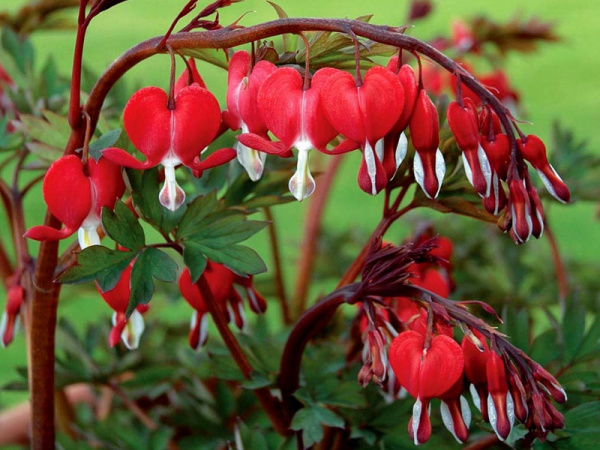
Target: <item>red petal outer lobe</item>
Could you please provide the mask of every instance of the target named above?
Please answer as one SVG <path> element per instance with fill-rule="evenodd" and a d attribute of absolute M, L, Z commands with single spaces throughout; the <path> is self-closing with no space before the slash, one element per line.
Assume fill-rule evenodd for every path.
<path fill-rule="evenodd" d="M 548 191 L 558 200 L 564 203 L 568 203 L 570 199 L 570 192 L 568 188 L 549 163 L 547 158 L 545 145 L 536 135 L 529 135 L 524 142 L 520 140 L 517 141 L 522 155 L 540 174 Z"/>
<path fill-rule="evenodd" d="M 531 215 L 531 209 L 527 192 L 525 187 L 522 181 L 513 179 L 509 183 L 509 205 L 511 212 L 512 225 L 511 229 L 514 234 L 514 240 L 516 244 L 521 244 L 527 241 L 530 237 L 533 231 Z"/>
<path fill-rule="evenodd" d="M 98 162 L 91 159 L 88 162 L 88 169 L 89 177 L 95 191 L 95 202 L 94 206 L 97 214 L 100 215 L 102 207 L 106 206 L 111 209 L 114 207 L 116 200 L 120 198 L 126 190 L 121 171 L 121 167 L 105 158 L 101 158 Z"/>
<path fill-rule="evenodd" d="M 465 336 L 462 341 L 461 345 L 465 360 L 465 376 L 467 377 L 468 381 L 476 385 L 487 384 L 486 367 L 489 351 L 485 337 L 476 330 L 472 330 L 474 334 L 484 346 L 485 351 L 481 353 L 469 338 Z M 485 401 L 485 397 L 482 401 Z"/>
<path fill-rule="evenodd" d="M 447 120 L 450 128 L 456 139 L 458 145 L 463 151 L 472 149 L 476 150 L 479 144 L 479 129 L 475 107 L 470 99 L 464 99 L 465 104 L 470 103 L 472 107 L 461 106 L 458 102 L 451 102 L 448 107 L 447 112 Z"/>
<path fill-rule="evenodd" d="M 498 134 L 502 133 L 502 126 L 500 121 L 496 113 L 488 107 L 484 107 L 481 112 L 479 119 L 479 124 L 481 131 L 484 136 L 488 136 L 490 132 L 490 126 L 491 126 L 493 134 Z"/>
<path fill-rule="evenodd" d="M 495 140 L 489 142 L 485 135 L 482 136 L 480 142 L 489 160 L 492 171 L 496 173 L 502 181 L 506 181 L 508 168 L 510 161 L 510 142 L 507 135 L 503 134 L 495 134 Z"/>
<path fill-rule="evenodd" d="M 173 138 L 172 144 L 174 152 L 185 165 L 193 165 L 193 161 L 200 153 L 206 147 L 213 141 L 217 134 L 221 120 L 221 113 L 218 102 L 212 93 L 198 85 L 191 85 L 181 90 L 175 99 L 175 105 L 173 127 L 171 131 Z"/>
<path fill-rule="evenodd" d="M 391 130 L 400 116 L 404 100 L 404 95 L 402 86 L 393 73 L 382 67 L 373 67 L 366 72 L 362 87 L 357 87 L 353 76 L 346 72 L 338 71 L 334 74 L 330 75 L 321 92 L 321 97 L 327 118 L 336 130 L 345 137 L 364 146 L 367 141 L 374 147 L 376 142 Z"/>
<path fill-rule="evenodd" d="M 508 416 L 507 403 L 508 385 L 506 375 L 506 370 L 502 358 L 495 351 L 490 351 L 488 357 L 486 368 L 489 395 L 491 396 L 496 412 L 496 423 L 495 430 L 501 439 L 506 439 L 510 433 L 512 426 L 511 422 Z M 492 415 L 490 411 L 490 420 Z"/>
<path fill-rule="evenodd" d="M 68 155 L 60 158 L 51 165 L 45 176 L 43 184 L 43 195 L 50 212 L 66 226 L 71 229 L 77 229 L 89 213 L 92 207 L 91 182 L 85 174 L 83 164 L 76 155 Z"/>
<path fill-rule="evenodd" d="M 171 112 L 168 108 L 168 98 L 166 93 L 158 87 L 145 87 L 136 92 L 130 99 L 124 109 L 124 126 L 127 133 L 134 146 L 148 158 L 147 166 L 152 167 L 158 165 L 171 147 Z M 107 152 L 102 153 L 108 157 Z"/>
<path fill-rule="evenodd" d="M 190 78 L 190 72 L 186 67 L 178 79 L 175 84 L 174 91 L 175 95 L 177 95 L 181 89 L 194 83 L 198 84 L 201 87 L 207 89 L 205 84 L 197 69 L 195 61 L 192 57 L 187 60 L 191 70 L 191 81 Z"/>
<path fill-rule="evenodd" d="M 102 291 L 96 283 L 96 286 L 98 291 L 109 306 L 118 313 L 125 313 L 128 305 L 131 289 L 130 284 L 132 267 L 131 263 L 122 273 L 120 278 L 114 288 L 106 292 Z M 119 331 L 117 341 L 118 342 L 121 333 Z"/>
<path fill-rule="evenodd" d="M 248 76 L 251 55 L 245 51 L 238 51 L 233 54 L 229 62 L 228 77 L 228 87 L 226 100 L 228 111 L 230 126 L 235 130 L 241 126 L 241 120 L 237 97 L 240 86 L 244 77 Z"/>
<path fill-rule="evenodd" d="M 392 131 L 399 134 L 407 127 L 414 108 L 418 93 L 418 84 L 413 69 L 409 65 L 405 64 L 398 69 L 398 55 L 392 57 L 388 63 L 387 68 L 394 73 L 402 85 L 404 93 L 404 102 L 401 114 Z"/>
<path fill-rule="evenodd" d="M 425 352 L 423 348 L 425 339 L 423 335 L 415 331 L 410 330 L 400 333 L 392 342 L 389 353 L 389 360 L 399 382 L 414 398 L 418 398 L 423 401 L 435 397 L 441 396 L 453 386 L 463 373 L 464 357 L 460 347 L 455 341 L 447 336 L 441 335 L 436 336 L 432 339 L 430 348 Z M 444 377 L 440 377 L 440 373 L 444 373 Z"/>
<path fill-rule="evenodd" d="M 369 194 L 373 194 L 373 188 L 371 179 L 368 171 L 368 167 L 363 155 L 359 169 L 358 176 L 357 178 L 359 187 L 365 192 Z M 379 192 L 387 186 L 388 178 L 387 173 L 382 163 L 375 154 L 374 159 L 376 168 L 375 181 L 375 193 Z"/>
<path fill-rule="evenodd" d="M 413 145 L 417 151 L 424 151 L 435 152 L 439 145 L 439 120 L 437 110 L 427 93 L 423 88 L 418 95 L 414 110 L 410 122 L 410 127 L 411 137 Z"/>
<path fill-rule="evenodd" d="M 197 286 L 191 282 L 191 276 L 189 270 L 186 268 L 181 274 L 179 280 L 179 285 L 180 291 L 182 295 L 190 305 L 197 311 L 202 314 L 207 312 L 206 306 Z"/>

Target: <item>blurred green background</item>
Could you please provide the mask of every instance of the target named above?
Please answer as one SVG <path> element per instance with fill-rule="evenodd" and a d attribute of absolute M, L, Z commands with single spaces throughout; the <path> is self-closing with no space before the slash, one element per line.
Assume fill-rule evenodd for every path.
<path fill-rule="evenodd" d="M 448 36 L 453 19 L 484 15 L 500 22 L 515 17 L 525 18 L 534 17 L 556 23 L 556 32 L 562 38 L 559 43 L 542 45 L 537 53 L 510 55 L 505 66 L 515 88 L 521 92 L 523 105 L 532 124 L 521 127 L 527 133 L 535 133 L 548 140 L 553 121 L 559 120 L 562 125 L 574 131 L 577 138 L 589 140 L 591 149 L 597 153 L 600 137 L 595 133 L 600 123 L 600 58 L 597 34 L 600 23 L 600 2 L 596 0 L 579 0 L 575 2 L 560 0 L 507 0 L 483 3 L 479 0 L 436 1 L 433 14 L 407 31 L 412 35 L 426 40 L 441 34 Z M 84 58 L 87 65 L 99 72 L 127 49 L 142 40 L 164 33 L 185 1 L 181 0 L 131 0 L 102 14 L 92 23 L 87 36 Z M 359 230 L 369 233 L 379 220 L 382 198 L 371 198 L 358 188 L 356 178 L 360 157 L 358 151 L 346 157 L 325 216 L 325 226 L 335 228 L 337 232 Z M 586 204 L 560 205 L 550 201 L 546 203 L 551 226 L 566 257 L 597 262 L 600 248 L 600 231 L 596 217 L 598 205 Z M 293 17 L 355 17 L 374 13 L 372 24 L 404 25 L 409 1 L 386 0 L 332 2 L 312 0 L 297 1 L 279 0 L 279 4 Z M 284 246 L 288 287 L 294 287 L 293 270 L 298 246 L 302 237 L 302 226 L 308 203 L 295 202 L 275 208 L 274 214 Z M 62 73 L 69 74 L 75 33 L 68 31 L 38 32 L 33 38 L 37 53 L 37 64 L 42 65 L 47 55 L 54 55 Z M 160 56 L 142 63 L 126 76 L 130 86 L 155 85 L 167 88 L 169 69 L 168 57 Z M 242 19 L 241 24 L 248 25 L 276 18 L 273 8 L 264 0 L 247 0 L 222 10 L 221 23 L 230 23 L 246 12 L 253 11 Z M 12 378 L 14 364 L 24 363 L 24 340 L 21 334 L 9 349 L 4 350 L 0 359 L 0 382 Z M 209 87 L 225 106 L 226 74 L 222 69 L 200 65 L 200 70 Z M 74 318 L 82 316 L 81 302 L 76 300 L 76 291 L 66 289 L 62 312 Z M 96 312 L 108 321 L 109 310 L 98 300 L 91 309 L 85 306 L 85 320 L 94 320 Z M 269 262 L 265 231 L 250 242 Z M 155 317 L 165 315 L 182 319 L 177 310 L 157 305 L 150 314 Z M 395 225 L 389 236 L 399 241 L 404 238 L 412 223 Z M 27 2 L 23 0 L 1 0 L 0 9 L 15 10 Z M 454 218 L 437 214 L 426 214 L 438 223 L 437 231 L 444 234 L 444 222 Z M 528 242 L 523 250 L 540 247 L 548 254 L 546 240 Z M 317 285 L 312 294 L 317 294 L 328 287 Z M 36 217 L 40 222 L 43 214 L 41 208 Z M 548 258 L 539 264 L 547 264 L 552 271 Z"/>

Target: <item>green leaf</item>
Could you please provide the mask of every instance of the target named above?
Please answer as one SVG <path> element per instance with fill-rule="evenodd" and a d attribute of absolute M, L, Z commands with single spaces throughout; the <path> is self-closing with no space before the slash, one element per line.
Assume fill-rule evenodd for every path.
<path fill-rule="evenodd" d="M 569 436 L 556 440 L 550 444 L 551 448 L 560 449 L 589 449 L 596 448 L 600 438 L 600 401 L 593 401 L 578 406 L 569 411 L 565 415 L 565 432 L 569 433 Z"/>
<path fill-rule="evenodd" d="M 4 27 L 1 40 L 2 41 L 2 45 L 14 60 L 21 73 L 26 74 L 32 70 L 34 61 L 34 49 L 30 41 L 24 36 L 20 36 L 8 27 Z"/>
<path fill-rule="evenodd" d="M 211 223 L 206 224 L 193 234 L 188 238 L 198 241 L 209 241 L 211 247 L 220 248 L 246 240 L 267 226 L 269 222 L 259 221 L 251 221 L 245 220 L 244 216 L 238 214 L 223 217 Z"/>
<path fill-rule="evenodd" d="M 563 362 L 570 362 L 576 355 L 584 337 L 585 325 L 585 310 L 578 301 L 571 299 L 567 299 L 567 302 L 562 327 L 565 350 L 563 357 Z"/>
<path fill-rule="evenodd" d="M 220 49 L 213 49 L 191 48 L 179 49 L 179 52 L 185 56 L 196 58 L 222 68 L 226 70 L 228 69 L 228 64 L 227 54 L 224 50 Z"/>
<path fill-rule="evenodd" d="M 90 144 L 88 148 L 89 154 L 95 161 L 99 160 L 101 156 L 101 151 L 109 147 L 113 147 L 120 137 L 122 133 L 122 129 L 116 129 L 107 132 L 101 136 L 96 140 Z"/>
<path fill-rule="evenodd" d="M 200 276 L 204 271 L 206 267 L 207 263 L 207 259 L 203 252 L 203 247 L 198 245 L 193 242 L 186 242 L 184 245 L 183 258 L 185 264 L 189 270 L 192 282 L 194 283 L 198 280 Z"/>
<path fill-rule="evenodd" d="M 196 232 L 203 219 L 213 212 L 217 206 L 217 200 L 216 191 L 212 191 L 206 195 L 197 197 L 190 203 L 177 228 L 176 237 L 180 239 L 184 238 Z"/>
<path fill-rule="evenodd" d="M 132 269 L 130 285 L 131 289 L 130 297 L 126 314 L 128 317 L 135 309 L 140 304 L 145 304 L 150 301 L 154 290 L 154 283 L 153 278 L 167 282 L 176 282 L 178 266 L 167 254 L 157 248 L 148 247 L 139 252 Z"/>
<path fill-rule="evenodd" d="M 344 428 L 344 420 L 332 411 L 318 405 L 315 405 L 303 408 L 296 412 L 289 427 L 294 430 L 303 432 L 303 441 L 305 448 L 309 447 L 315 443 L 321 441 L 324 433 L 321 425 L 326 425 L 331 427 Z"/>
<path fill-rule="evenodd" d="M 15 122 L 17 129 L 25 133 L 30 138 L 52 147 L 60 149 L 64 148 L 70 136 L 70 128 L 66 117 L 60 116 L 50 111 L 43 111 L 44 118 L 46 119 L 26 114 L 20 114 L 18 122 Z"/>
<path fill-rule="evenodd" d="M 600 315 L 596 315 L 596 317 L 585 336 L 577 352 L 576 357 L 582 357 L 600 350 Z"/>
<path fill-rule="evenodd" d="M 145 235 L 142 227 L 133 213 L 122 201 L 118 201 L 115 205 L 114 212 L 105 206 L 102 210 L 102 223 L 108 235 L 115 241 L 127 249 L 133 251 L 142 248 L 145 244 Z"/>
<path fill-rule="evenodd" d="M 39 142 L 26 142 L 26 147 L 29 151 L 40 159 L 47 162 L 51 163 L 58 159 L 62 156 L 64 152 L 62 149 L 44 144 Z"/>
<path fill-rule="evenodd" d="M 78 284 L 96 280 L 103 291 L 105 292 L 114 288 L 119 279 L 122 272 L 136 255 L 134 252 L 127 252 L 112 250 L 102 246 L 96 245 L 87 248 L 77 254 L 77 264 L 69 269 L 58 278 L 58 282 L 66 284 Z"/>
<path fill-rule="evenodd" d="M 254 275 L 266 272 L 266 265 L 257 252 L 250 248 L 239 244 L 226 247 L 215 249 L 205 246 L 198 246 L 203 252 L 206 257 L 211 260 L 224 265 L 241 276 L 250 275 Z"/>

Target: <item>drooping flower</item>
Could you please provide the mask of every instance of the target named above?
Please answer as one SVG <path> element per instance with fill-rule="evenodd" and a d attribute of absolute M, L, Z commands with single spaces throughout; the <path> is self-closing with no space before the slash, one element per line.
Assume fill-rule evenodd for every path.
<path fill-rule="evenodd" d="M 113 208 L 116 201 L 123 195 L 125 188 L 120 167 L 106 158 L 100 158 L 98 162 L 90 158 L 86 165 L 75 155 L 68 155 L 60 158 L 51 165 L 46 174 L 43 183 L 43 195 L 50 212 L 65 226 L 60 230 L 46 226 L 36 226 L 31 228 L 25 233 L 25 237 L 40 241 L 65 239 L 77 231 L 79 243 L 82 249 L 92 245 L 98 245 L 101 241 L 96 229 L 101 225 L 101 211 L 103 207 Z"/>
<path fill-rule="evenodd" d="M 492 175 L 491 167 L 485 152 L 480 143 L 478 118 L 476 106 L 469 98 L 463 99 L 463 106 L 458 102 L 453 102 L 449 104 L 447 111 L 447 118 L 448 124 L 456 139 L 458 145 L 462 152 L 463 165 L 468 179 L 479 195 L 485 198 L 489 196 L 492 183 L 491 179 Z"/>
<path fill-rule="evenodd" d="M 362 84 L 358 83 L 350 73 L 339 71 L 330 77 L 323 89 L 321 95 L 326 116 L 329 122 L 339 133 L 352 143 L 348 148 L 361 148 L 363 155 L 357 182 L 363 191 L 375 195 L 385 187 L 388 181 L 387 173 L 383 165 L 384 153 L 383 139 L 395 125 L 402 113 L 405 97 L 402 85 L 391 71 L 382 67 L 373 67 L 366 72 Z"/>
<path fill-rule="evenodd" d="M 138 349 L 140 338 L 144 330 L 145 326 L 142 314 L 148 310 L 148 305 L 139 304 L 128 318 L 126 314 L 131 292 L 131 276 L 133 262 L 122 272 L 120 279 L 114 287 L 114 288 L 105 292 L 96 284 L 97 290 L 105 301 L 113 310 L 112 322 L 113 326 L 109 336 L 109 346 L 114 347 L 121 340 L 128 350 Z"/>
<path fill-rule="evenodd" d="M 18 329 L 20 312 L 24 297 L 24 290 L 20 284 L 11 284 L 7 290 L 7 302 L 0 323 L 0 345 L 3 347 L 7 347 L 12 341 Z"/>
<path fill-rule="evenodd" d="M 390 363 L 398 381 L 416 401 L 413 409 L 413 413 L 409 425 L 409 433 L 417 446 L 428 440 L 431 434 L 431 425 L 429 417 L 429 403 L 431 399 L 442 396 L 452 388 L 462 375 L 464 363 L 464 357 L 460 346 L 450 337 L 443 335 L 434 336 L 426 348 L 426 339 L 424 335 L 415 331 L 409 330 L 401 333 L 394 339 L 390 347 L 389 356 Z M 443 378 L 439 374 L 444 374 Z"/>
<path fill-rule="evenodd" d="M 244 145 L 263 152 L 286 155 L 292 147 L 298 150 L 297 170 L 289 182 L 289 189 L 296 199 L 300 201 L 314 193 L 315 183 L 308 166 L 310 151 L 315 148 L 327 154 L 327 145 L 338 133 L 327 121 L 321 101 L 320 94 L 328 79 L 337 73 L 336 69 L 325 68 L 318 71 L 313 76 L 309 87 L 304 86 L 304 81 L 299 72 L 291 68 L 281 68 L 270 74 L 261 87 L 257 97 L 259 111 L 266 126 L 280 142 L 272 142 L 257 134 L 243 134 L 237 138 Z"/>
<path fill-rule="evenodd" d="M 570 194 L 569 189 L 549 162 L 546 153 L 546 149 L 543 141 L 534 135 L 530 135 L 517 141 L 522 155 L 536 170 L 548 192 L 559 201 L 563 203 L 568 203 L 570 199 Z"/>
<path fill-rule="evenodd" d="M 507 180 L 508 170 L 510 159 L 510 143 L 507 135 L 500 133 L 494 134 L 493 132 L 489 133 L 485 133 L 480 138 L 480 143 L 488 159 L 492 173 L 491 176 L 491 184 L 488 196 L 483 199 L 483 204 L 487 211 L 497 216 L 504 208 L 507 202 L 507 197 L 501 182 Z"/>
<path fill-rule="evenodd" d="M 413 145 L 416 151 L 415 153 L 413 167 L 414 175 L 417 182 L 421 187 L 428 198 L 436 198 L 440 191 L 445 174 L 446 168 L 443 156 L 439 148 L 439 120 L 437 110 L 427 93 L 425 89 L 421 89 L 417 97 L 416 103 L 410 121 L 409 126 Z"/>
<path fill-rule="evenodd" d="M 246 319 L 243 307 L 242 299 L 235 289 L 234 284 L 241 286 L 247 294 L 251 309 L 257 313 L 263 313 L 266 309 L 266 303 L 264 299 L 252 285 L 252 277 L 242 277 L 237 275 L 223 265 L 209 261 L 203 274 L 208 285 L 215 303 L 228 317 L 229 321 L 235 323 L 240 330 L 245 326 Z M 189 339 L 190 346 L 195 349 L 205 344 L 207 338 L 208 312 L 205 299 L 197 285 L 193 283 L 187 267 L 181 274 L 179 280 L 179 286 L 181 294 L 195 311 L 192 317 Z"/>
<path fill-rule="evenodd" d="M 124 111 L 124 127 L 134 146 L 146 156 L 146 162 L 139 162 L 135 157 L 121 149 L 111 148 L 103 150 L 102 154 L 108 159 L 123 166 L 139 170 L 151 168 L 161 164 L 165 170 L 165 183 L 159 194 L 160 204 L 172 211 L 177 210 L 185 200 L 185 193 L 179 186 L 175 178 L 175 167 L 182 164 L 199 174 L 206 169 L 223 164 L 235 157 L 235 151 L 229 148 L 219 149 L 200 162 L 199 155 L 215 138 L 219 129 L 221 118 L 220 108 L 214 95 L 195 82 L 189 86 L 183 88 L 175 95 L 174 104 L 170 106 L 168 96 L 162 89 L 155 87 L 145 87 L 135 93 L 128 102 Z"/>
<path fill-rule="evenodd" d="M 267 61 L 259 61 L 251 67 L 251 55 L 245 51 L 237 51 L 230 59 L 228 76 L 227 103 L 228 110 L 223 113 L 223 120 L 233 131 L 241 128 L 242 134 L 253 133 L 267 140 L 268 127 L 264 123 L 260 113 L 257 98 L 260 89 L 269 75 L 277 70 L 275 65 Z M 258 151 L 238 141 L 236 148 L 238 161 L 246 170 L 251 180 L 256 181 L 261 178 L 264 168 L 266 153 Z"/>

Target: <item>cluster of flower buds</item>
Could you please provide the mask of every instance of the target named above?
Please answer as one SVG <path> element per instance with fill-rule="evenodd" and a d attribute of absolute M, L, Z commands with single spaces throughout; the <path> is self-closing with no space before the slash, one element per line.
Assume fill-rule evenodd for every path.
<path fill-rule="evenodd" d="M 503 132 L 498 116 L 486 105 L 479 110 L 475 102 L 468 97 L 458 100 L 449 104 L 447 114 L 448 123 L 462 152 L 463 163 L 468 180 L 483 199 L 483 205 L 490 214 L 500 215 L 499 224 L 500 228 L 509 232 L 514 241 L 519 244 L 526 242 L 532 235 L 538 239 L 544 231 L 544 219 L 543 208 L 535 187 L 531 184 L 525 163 L 521 162 L 524 171 L 517 168 L 521 159 L 530 163 L 538 172 L 548 192 L 561 202 L 566 203 L 570 200 L 569 189 L 548 161 L 544 144 L 538 137 L 533 135 L 525 136 L 516 141 L 516 148 L 511 150 L 511 142 L 509 136 Z M 507 197 L 503 183 L 507 185 L 509 192 Z"/>
<path fill-rule="evenodd" d="M 551 431 L 564 425 L 564 419 L 551 402 L 566 402 L 565 392 L 555 378 L 539 365 L 513 347 L 499 334 L 478 322 L 463 322 L 444 305 L 451 304 L 446 298 L 452 290 L 450 258 L 452 254 L 452 242 L 440 237 L 423 241 L 431 235 L 427 232 L 416 240 L 426 245 L 439 245 L 427 253 L 434 258 L 409 264 L 402 260 L 403 272 L 410 276 L 405 281 L 411 296 L 375 298 L 362 302 L 359 315 L 363 346 L 363 365 L 358 377 L 363 386 L 373 379 L 384 387 L 388 398 L 401 398 L 405 391 L 415 399 L 412 416 L 408 425 L 408 431 L 415 444 L 423 444 L 432 435 L 430 402 L 435 398 L 440 400 L 442 422 L 459 443 L 466 443 L 472 416 L 469 404 L 463 394 L 469 390 L 483 420 L 489 423 L 498 438 L 503 441 L 507 439 L 517 419 L 542 439 Z M 461 345 L 453 339 L 455 326 L 460 326 L 464 336 Z M 463 311 L 464 306 L 457 305 L 453 308 Z"/>
<path fill-rule="evenodd" d="M 265 300 L 262 296 L 253 286 L 251 276 L 242 277 L 220 264 L 209 261 L 203 274 L 210 289 L 215 303 L 227 315 L 229 322 L 235 323 L 239 329 L 243 329 L 246 323 L 246 319 L 244 311 L 242 298 L 234 286 L 237 285 L 244 290 L 250 307 L 253 312 L 260 314 L 265 313 L 267 305 Z M 189 270 L 185 269 L 181 274 L 179 281 L 179 286 L 181 294 L 195 311 L 192 317 L 189 338 L 189 344 L 194 349 L 204 345 L 207 339 L 208 311 L 205 299 L 197 285 L 193 283 Z"/>

